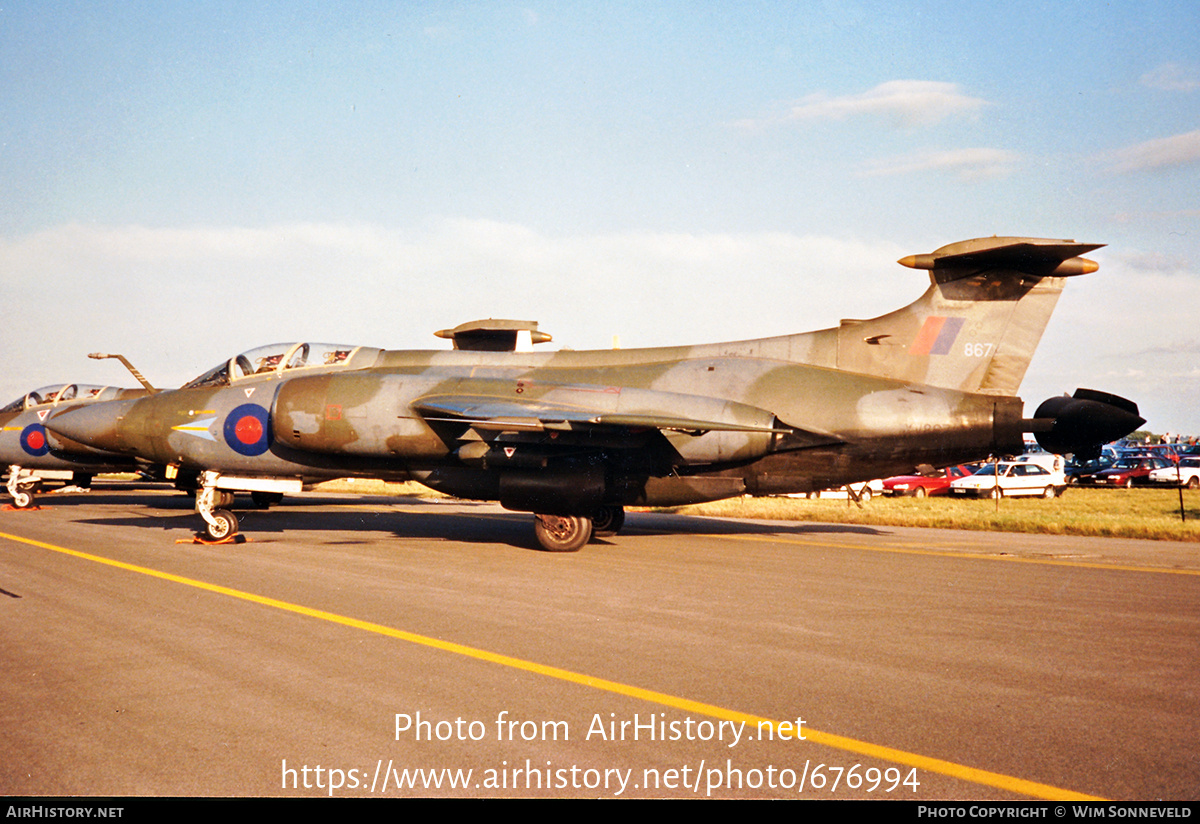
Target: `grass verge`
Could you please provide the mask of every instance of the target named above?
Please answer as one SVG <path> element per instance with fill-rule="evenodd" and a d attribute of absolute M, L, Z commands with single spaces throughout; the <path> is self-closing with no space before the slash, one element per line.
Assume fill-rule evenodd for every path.
<path fill-rule="evenodd" d="M 1179 489 L 1118 489 L 1070 488 L 1062 497 L 1050 500 L 1035 498 L 1010 498 L 997 503 L 988 499 L 953 499 L 939 496 L 925 499 L 877 497 L 861 508 L 844 499 L 751 498 L 745 497 L 691 506 L 656 510 L 684 514 L 758 519 L 831 522 L 881 526 L 924 527 L 1200 542 L 1200 492 L 1183 490 L 1185 522 L 1180 519 Z"/>

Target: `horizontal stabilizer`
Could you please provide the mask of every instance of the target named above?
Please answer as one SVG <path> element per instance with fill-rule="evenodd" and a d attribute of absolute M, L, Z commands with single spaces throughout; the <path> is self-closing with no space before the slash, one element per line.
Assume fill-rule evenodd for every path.
<path fill-rule="evenodd" d="M 1083 244 L 1070 240 L 1006 237 L 991 237 L 974 239 L 947 245 L 930 254 L 911 255 L 898 260 L 900 264 L 911 268 L 933 270 L 936 280 L 943 282 L 973 275 L 982 270 L 1001 269 L 1016 271 L 1040 277 L 1063 277 L 1090 273 L 1098 269 L 1098 263 L 1079 257 L 1105 244 Z"/>

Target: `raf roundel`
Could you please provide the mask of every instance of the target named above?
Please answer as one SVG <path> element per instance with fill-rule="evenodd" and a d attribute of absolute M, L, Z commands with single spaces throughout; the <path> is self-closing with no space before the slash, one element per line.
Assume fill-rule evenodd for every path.
<path fill-rule="evenodd" d="M 23 450 L 31 456 L 39 457 L 47 454 L 50 449 L 45 428 L 41 423 L 32 423 L 23 429 L 20 436 L 20 443 Z"/>
<path fill-rule="evenodd" d="M 234 409 L 226 418 L 223 429 L 225 442 L 236 452 L 246 456 L 257 456 L 266 452 L 270 445 L 270 435 L 269 418 L 267 410 L 257 404 L 244 404 Z"/>

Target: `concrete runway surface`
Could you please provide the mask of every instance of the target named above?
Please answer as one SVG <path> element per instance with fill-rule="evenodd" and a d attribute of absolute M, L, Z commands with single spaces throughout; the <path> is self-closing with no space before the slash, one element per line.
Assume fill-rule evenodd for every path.
<path fill-rule="evenodd" d="M 465 502 L 307 494 L 241 517 L 247 544 L 205 547 L 184 542 L 199 524 L 189 499 L 172 490 L 100 485 L 88 495 L 42 495 L 40 511 L 0 512 L 1 793 L 20 795 L 239 795 L 997 799 L 1097 797 L 1135 800 L 1200 798 L 1200 564 L 1194 544 L 630 514 L 623 534 L 566 555 L 535 551 L 530 516 Z"/>

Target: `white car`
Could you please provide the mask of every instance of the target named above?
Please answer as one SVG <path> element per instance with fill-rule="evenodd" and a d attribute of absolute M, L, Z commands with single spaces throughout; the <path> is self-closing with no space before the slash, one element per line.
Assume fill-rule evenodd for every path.
<path fill-rule="evenodd" d="M 854 483 L 851 487 L 862 503 L 869 503 L 873 497 L 882 495 L 884 491 L 882 479 L 876 479 L 863 483 Z M 798 493 L 789 495 L 788 497 L 815 499 L 844 499 L 849 498 L 846 485 L 835 489 L 816 490 L 809 493 Z"/>
<path fill-rule="evenodd" d="M 1200 457 L 1183 457 L 1177 466 L 1164 467 L 1151 471 L 1149 477 L 1152 482 L 1175 485 L 1182 485 L 1189 489 L 1200 488 Z"/>
<path fill-rule="evenodd" d="M 1054 472 L 1036 461 L 988 463 L 973 475 L 953 481 L 950 488 L 951 495 L 958 497 L 966 496 L 985 497 L 1034 496 L 1053 498 L 1065 488 L 1066 481 L 1062 471 Z"/>
<path fill-rule="evenodd" d="M 1034 453 L 1027 452 L 1012 459 L 1013 462 L 1020 463 L 1035 463 L 1050 471 L 1052 474 L 1059 473 L 1063 474 L 1063 481 L 1065 484 L 1065 461 L 1062 456 L 1049 453 L 1043 451 Z"/>

